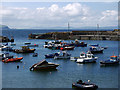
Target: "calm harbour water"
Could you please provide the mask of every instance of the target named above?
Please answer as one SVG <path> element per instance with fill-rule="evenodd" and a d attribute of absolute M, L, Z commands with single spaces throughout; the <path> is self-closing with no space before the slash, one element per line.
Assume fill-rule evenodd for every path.
<path fill-rule="evenodd" d="M 98 58 L 97 62 L 92 64 L 78 64 L 75 62 L 68 60 L 63 60 L 45 59 L 49 62 L 57 63 L 61 65 L 57 68 L 57 71 L 38 71 L 40 72 L 35 71 L 31 71 L 30 72 L 29 67 L 38 62 L 46 58 L 43 55 L 55 52 L 57 52 L 60 50 L 51 50 L 43 47 L 45 41 L 50 41 L 48 40 L 35 39 L 29 40 L 28 38 L 28 34 L 33 33 L 40 33 L 49 32 L 51 31 L 39 30 L 4 30 L 3 33 L 3 35 L 10 37 L 10 36 L 14 36 L 15 41 L 16 45 L 14 48 L 20 48 L 20 46 L 24 45 L 25 42 L 30 42 L 33 44 L 39 44 L 39 47 L 35 47 L 36 51 L 34 52 L 38 53 L 38 57 L 32 57 L 33 54 L 32 53 L 26 54 L 18 54 L 11 52 L 10 51 L 10 55 L 12 55 L 20 57 L 22 56 L 23 57 L 22 64 L 21 62 L 15 63 L 5 63 L 0 62 L 1 63 L 2 63 L 2 87 L 5 88 L 72 88 L 72 83 L 80 79 L 85 80 L 83 81 L 91 80 L 91 82 L 96 83 L 99 87 L 100 88 L 117 88 L 118 86 L 118 70 L 119 66 L 104 67 L 100 67 L 100 63 L 98 63 L 102 60 L 106 60 L 110 58 L 108 57 L 114 54 L 117 55 L 118 55 L 118 41 L 114 41 L 86 40 L 79 40 L 85 42 L 88 44 L 99 44 L 102 46 L 107 46 L 108 48 L 109 49 L 105 49 L 103 54 L 95 54 Z M 85 52 L 87 51 L 89 47 L 76 47 L 75 50 L 71 51 L 69 51 L 67 52 L 73 55 L 71 56 L 79 56 L 80 52 L 84 51 Z M 20 67 L 18 70 L 16 67 L 18 64 Z M 71 42 L 69 40 L 65 40 L 67 42 Z"/>

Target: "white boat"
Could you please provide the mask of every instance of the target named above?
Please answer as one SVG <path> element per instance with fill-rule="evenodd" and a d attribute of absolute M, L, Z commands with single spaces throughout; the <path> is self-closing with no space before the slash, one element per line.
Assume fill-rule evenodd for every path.
<path fill-rule="evenodd" d="M 55 55 L 54 59 L 70 59 L 71 54 L 68 54 L 65 50 L 64 52 L 63 50 L 62 55 L 56 56 Z"/>
<path fill-rule="evenodd" d="M 78 63 L 89 63 L 96 62 L 96 61 L 98 57 L 94 57 L 94 55 L 89 51 L 88 50 L 87 54 L 83 53 L 84 52 L 80 53 L 80 57 L 75 61 Z"/>

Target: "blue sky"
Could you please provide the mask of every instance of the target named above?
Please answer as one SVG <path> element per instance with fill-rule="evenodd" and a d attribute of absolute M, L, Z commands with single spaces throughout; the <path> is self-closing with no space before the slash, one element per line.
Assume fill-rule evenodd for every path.
<path fill-rule="evenodd" d="M 9 26 L 13 28 L 52 28 L 65 28 L 67 24 L 67 22 L 70 22 L 71 27 L 74 28 L 86 27 L 87 26 L 96 27 L 96 24 L 98 24 L 102 27 L 111 26 L 117 26 L 118 18 L 118 3 L 116 2 L 3 2 L 2 5 L 2 12 L 0 13 L 2 16 L 2 22 L 0 22 L 0 24 L 8 25 Z"/>

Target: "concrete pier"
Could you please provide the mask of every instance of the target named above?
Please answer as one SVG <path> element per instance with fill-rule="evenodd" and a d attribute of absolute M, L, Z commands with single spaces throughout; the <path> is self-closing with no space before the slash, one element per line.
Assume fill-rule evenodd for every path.
<path fill-rule="evenodd" d="M 83 40 L 111 40 L 120 41 L 119 37 L 120 39 L 120 30 L 116 29 L 112 31 L 79 31 L 65 32 L 53 32 L 41 34 L 31 34 L 29 35 L 29 39 L 55 39 L 55 40 L 59 39 L 64 40 L 69 40 L 67 39 L 72 40 L 76 40 L 74 39 Z"/>

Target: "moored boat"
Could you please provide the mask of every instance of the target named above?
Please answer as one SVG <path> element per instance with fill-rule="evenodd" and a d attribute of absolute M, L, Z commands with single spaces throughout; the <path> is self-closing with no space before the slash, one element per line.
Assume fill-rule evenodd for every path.
<path fill-rule="evenodd" d="M 34 53 L 35 49 L 31 49 L 27 46 L 22 46 L 22 49 L 15 49 L 14 52 L 17 53 Z"/>
<path fill-rule="evenodd" d="M 27 45 L 32 44 L 30 42 L 26 42 L 23 44 Z"/>
<path fill-rule="evenodd" d="M 50 70 L 57 69 L 55 68 L 59 66 L 59 64 L 56 64 L 45 61 L 47 60 L 42 60 L 42 61 L 37 63 L 31 66 L 33 67 L 30 67 L 30 71 L 33 70 L 33 71 L 46 70 Z"/>
<path fill-rule="evenodd" d="M 87 43 L 83 42 L 79 42 L 76 38 L 74 45 L 77 47 L 87 47 Z"/>
<path fill-rule="evenodd" d="M 66 47 L 62 47 L 59 49 L 64 50 L 74 50 L 75 47 L 73 46 L 64 46 Z"/>
<path fill-rule="evenodd" d="M 109 47 L 105 46 L 107 47 L 102 47 L 98 44 L 90 44 L 89 46 L 97 47 L 101 47 L 103 49 L 107 49 Z"/>
<path fill-rule="evenodd" d="M 54 58 L 55 56 L 59 56 L 60 52 L 56 52 L 58 53 L 47 54 L 46 53 L 45 58 Z"/>
<path fill-rule="evenodd" d="M 55 56 L 54 59 L 70 59 L 71 54 L 69 54 L 65 51 L 62 51 L 62 55 L 60 54 L 59 56 Z"/>
<path fill-rule="evenodd" d="M 24 58 L 22 57 L 18 58 L 13 58 L 7 59 L 7 58 L 3 60 L 1 61 L 5 63 L 12 62 L 18 62 Z"/>
<path fill-rule="evenodd" d="M 83 89 L 88 90 L 95 90 L 99 87 L 98 86 L 92 83 L 91 84 L 89 79 L 88 82 L 84 82 L 81 80 L 77 81 L 76 83 L 72 83 L 72 87 L 75 88 Z"/>
<path fill-rule="evenodd" d="M 99 53 L 103 53 L 103 51 L 104 49 L 100 47 L 96 47 L 92 46 L 89 48 L 89 50 L 92 54 Z"/>
<path fill-rule="evenodd" d="M 118 60 L 117 56 L 113 55 L 112 57 L 111 55 L 109 60 L 101 61 L 100 62 L 101 65 L 119 65 L 119 58 Z"/>
<path fill-rule="evenodd" d="M 33 53 L 33 57 L 37 57 L 38 55 L 38 53 Z"/>
<path fill-rule="evenodd" d="M 80 53 L 80 57 L 78 58 L 77 58 L 76 62 L 79 63 L 92 63 L 96 62 L 96 61 L 98 57 L 95 57 L 89 50 L 86 55 L 84 52 Z"/>

